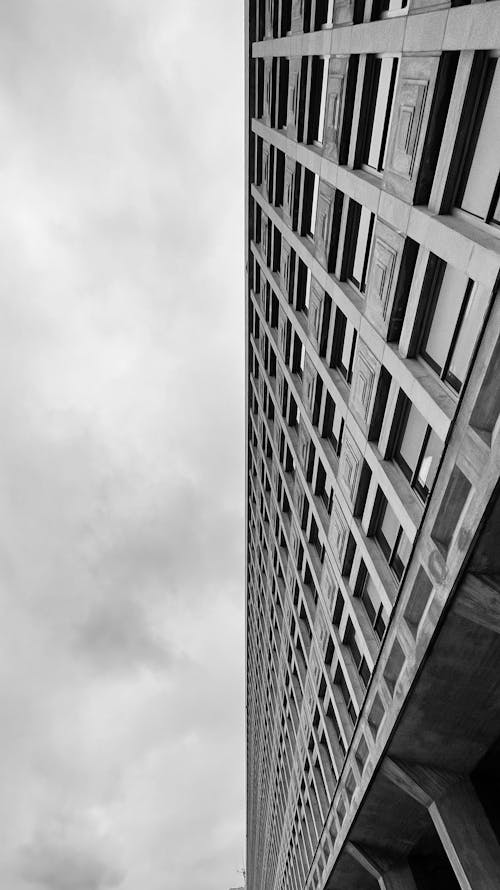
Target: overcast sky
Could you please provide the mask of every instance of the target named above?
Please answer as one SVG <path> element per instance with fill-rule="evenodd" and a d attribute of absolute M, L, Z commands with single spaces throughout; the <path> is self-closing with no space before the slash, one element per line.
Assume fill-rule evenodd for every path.
<path fill-rule="evenodd" d="M 10 890 L 225 890 L 240 883 L 244 852 L 243 515 L 243 2 L 237 0 L 14 0 L 0 5 L 0 409 L 0 609 L 0 887 Z"/>

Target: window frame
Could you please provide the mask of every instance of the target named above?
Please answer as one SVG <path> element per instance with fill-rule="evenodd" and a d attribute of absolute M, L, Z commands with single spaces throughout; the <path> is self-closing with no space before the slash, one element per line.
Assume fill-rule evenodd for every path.
<path fill-rule="evenodd" d="M 495 75 L 500 76 L 500 50 L 492 50 L 484 54 L 479 50 L 476 55 L 476 70 L 471 72 L 470 79 L 461 119 L 461 127 L 465 124 L 466 130 L 460 150 L 460 155 L 457 180 L 458 184 L 453 200 L 454 212 L 500 238 L 500 219 L 491 218 L 500 199 L 500 170 L 498 171 L 496 180 L 491 192 L 491 197 L 486 214 L 482 217 L 460 206 L 466 191 L 483 122 Z"/>
<path fill-rule="evenodd" d="M 336 455 L 340 455 L 342 444 L 345 419 L 330 393 L 328 391 L 325 402 L 325 409 L 322 427 L 322 431 L 321 436 L 330 443 Z M 338 425 L 338 437 L 334 436 L 335 422 L 335 418 L 340 414 L 340 422 Z"/>
<path fill-rule="evenodd" d="M 420 342 L 419 352 L 426 364 L 438 375 L 441 380 L 451 388 L 456 395 L 460 394 L 464 384 L 450 371 L 455 349 L 469 304 L 478 285 L 473 279 L 468 278 L 460 309 L 450 342 L 447 349 L 445 360 L 441 368 L 438 363 L 426 350 L 426 349 L 448 264 L 441 260 L 438 265 L 433 281 L 429 304 L 429 310 L 425 319 Z"/>
<path fill-rule="evenodd" d="M 324 143 L 326 116 L 326 109 L 328 88 L 329 66 L 330 56 L 320 56 L 323 66 L 321 76 L 321 87 L 320 104 L 316 134 L 313 143 L 319 147 L 323 147 Z"/>
<path fill-rule="evenodd" d="M 366 206 L 351 198 L 349 199 L 348 218 L 344 242 L 346 246 L 345 277 L 356 289 L 364 299 L 366 293 L 367 279 L 376 218 L 374 213 Z M 368 213 L 369 217 L 366 242 L 360 280 L 354 274 L 354 267 L 358 245 L 358 238 L 363 212 Z"/>
<path fill-rule="evenodd" d="M 382 491 L 379 488 L 379 502 L 377 512 L 377 518 L 374 535 L 376 541 L 384 558 L 396 579 L 400 584 L 406 568 L 406 566 L 400 558 L 398 552 L 404 530 L 399 520 Z M 382 532 L 382 525 L 388 509 L 392 511 L 398 524 L 398 529 L 392 548 Z"/>
<path fill-rule="evenodd" d="M 359 167 L 374 175 L 381 177 L 384 173 L 388 142 L 393 113 L 400 59 L 400 53 L 376 53 L 370 55 L 370 62 L 366 65 L 364 73 L 364 89 L 366 90 L 362 104 L 363 112 L 360 118 L 363 128 L 361 135 Z M 385 59 L 392 59 L 392 69 L 390 74 L 387 105 L 383 121 L 382 132 L 376 165 L 370 164 L 368 160 L 370 154 L 380 81 L 380 77 L 382 70 L 382 64 Z"/>
<path fill-rule="evenodd" d="M 306 234 L 313 240 L 316 232 L 316 223 L 318 200 L 319 196 L 320 178 L 319 174 L 314 173 L 314 179 L 311 208 L 311 214 L 309 230 Z"/>
<path fill-rule="evenodd" d="M 300 222 L 300 232 L 302 236 L 307 238 L 314 242 L 314 237 L 316 226 L 317 207 L 319 192 L 320 178 L 318 174 L 306 167 L 302 167 L 301 201 Z"/>
<path fill-rule="evenodd" d="M 389 622 L 385 617 L 384 612 L 384 605 L 379 596 L 379 604 L 377 609 L 371 597 L 368 587 L 371 579 L 366 565 L 362 559 L 355 587 L 355 596 L 359 599 L 362 604 L 369 622 L 376 636 L 381 644 Z"/>
<path fill-rule="evenodd" d="M 335 332 L 337 342 L 336 345 L 334 366 L 339 372 L 348 386 L 351 383 L 357 340 L 358 331 L 341 310 L 337 309 L 335 324 L 338 328 Z M 349 355 L 349 361 L 348 365 L 343 365 L 343 356 L 348 323 L 351 325 L 352 331 L 351 345 Z"/>
<path fill-rule="evenodd" d="M 399 17 L 408 14 L 409 4 L 408 0 L 401 0 L 401 5 L 394 9 L 390 10 L 390 0 L 388 0 L 386 9 L 386 0 L 379 0 L 372 16 L 372 21 L 381 20 L 389 18 Z"/>
<path fill-rule="evenodd" d="M 401 404 L 397 435 L 393 450 L 393 459 L 409 483 L 411 488 L 415 491 L 424 504 L 428 501 L 431 489 L 426 484 L 422 485 L 419 479 L 420 472 L 430 438 L 434 431 L 432 427 L 407 396 L 403 393 L 403 404 Z M 401 445 L 403 441 L 410 413 L 412 408 L 419 413 L 426 425 L 425 431 L 415 467 L 413 470 L 406 461 L 400 450 Z"/>
<path fill-rule="evenodd" d="M 354 626 L 350 616 L 347 621 L 342 643 L 349 651 L 354 665 L 364 688 L 366 691 L 371 678 L 371 672 L 365 655 L 359 647 Z"/>
<path fill-rule="evenodd" d="M 340 691 L 343 703 L 353 727 L 355 726 L 358 716 L 356 704 L 350 691 L 349 688 L 342 665 L 338 662 L 334 679 L 334 684 Z"/>

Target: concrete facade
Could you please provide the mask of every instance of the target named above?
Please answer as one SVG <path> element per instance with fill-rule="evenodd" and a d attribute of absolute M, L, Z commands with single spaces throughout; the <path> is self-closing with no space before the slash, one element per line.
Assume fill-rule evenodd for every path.
<path fill-rule="evenodd" d="M 461 5 L 423 0 L 247 0 L 247 344 L 247 887 L 251 890 L 492 890 L 500 888 L 500 461 L 500 304 L 497 298 L 500 267 L 499 151 L 500 131 L 500 4 L 497 0 Z"/>

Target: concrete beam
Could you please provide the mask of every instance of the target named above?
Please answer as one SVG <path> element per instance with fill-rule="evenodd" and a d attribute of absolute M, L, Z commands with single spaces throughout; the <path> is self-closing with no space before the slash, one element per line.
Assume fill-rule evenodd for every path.
<path fill-rule="evenodd" d="M 395 863 L 380 852 L 348 841 L 344 850 L 353 858 L 373 877 L 378 881 L 381 890 L 416 890 L 416 885 L 409 866 L 405 863 Z"/>
<path fill-rule="evenodd" d="M 482 626 L 500 635 L 500 592 L 488 577 L 474 574 L 469 572 L 465 576 L 453 604 L 453 612 L 471 622 Z"/>
<path fill-rule="evenodd" d="M 453 784 L 459 781 L 462 777 L 425 765 L 402 763 L 387 756 L 382 765 L 382 773 L 394 784 L 409 796 L 428 809 L 434 801 L 439 800 Z"/>
<path fill-rule="evenodd" d="M 370 849 L 361 846 L 352 842 L 348 842 L 345 847 L 345 851 L 354 859 L 373 877 L 378 881 L 384 872 L 389 868 L 389 861 L 379 855 L 378 851 L 374 851 Z"/>

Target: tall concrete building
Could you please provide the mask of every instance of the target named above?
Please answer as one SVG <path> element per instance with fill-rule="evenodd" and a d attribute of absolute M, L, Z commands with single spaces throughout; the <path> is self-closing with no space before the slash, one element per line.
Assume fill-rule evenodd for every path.
<path fill-rule="evenodd" d="M 495 300 L 500 266 L 500 3 L 436 0 L 247 0 L 247 430 L 248 434 L 247 659 L 247 890 L 500 890 L 500 501 L 497 497 L 500 459 L 500 301 Z"/>

